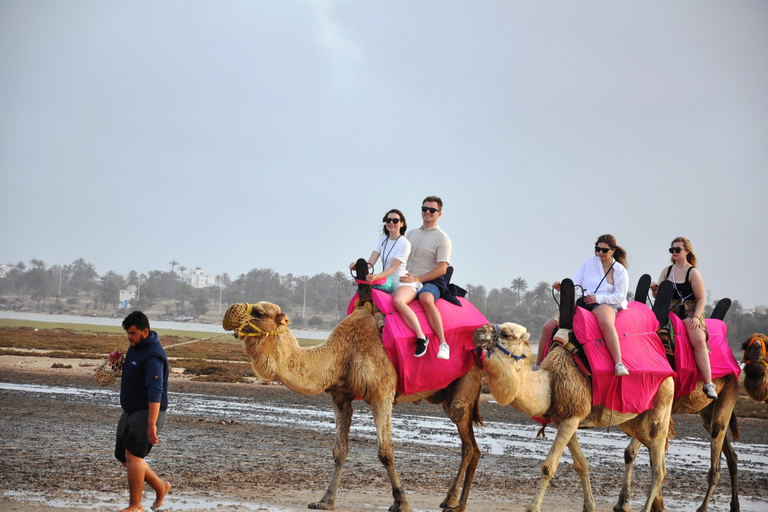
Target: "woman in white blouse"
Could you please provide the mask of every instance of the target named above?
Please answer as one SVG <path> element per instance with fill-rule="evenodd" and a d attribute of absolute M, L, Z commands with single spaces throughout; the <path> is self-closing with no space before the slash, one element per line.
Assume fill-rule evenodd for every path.
<path fill-rule="evenodd" d="M 616 314 L 622 309 L 626 309 L 628 304 L 627 299 L 629 280 L 626 264 L 626 251 L 616 244 L 615 238 L 611 234 L 600 235 L 595 244 L 595 256 L 585 261 L 573 277 L 574 286 L 581 289 L 581 298 L 577 301 L 578 305 L 592 312 L 596 319 L 607 347 L 615 364 L 615 375 L 621 376 L 630 374 L 622 362 L 618 335 L 615 326 Z M 543 355 L 543 349 L 557 322 L 553 319 L 544 325 L 539 346 L 539 353 Z M 553 283 L 553 288 L 559 291 L 560 281 Z"/>

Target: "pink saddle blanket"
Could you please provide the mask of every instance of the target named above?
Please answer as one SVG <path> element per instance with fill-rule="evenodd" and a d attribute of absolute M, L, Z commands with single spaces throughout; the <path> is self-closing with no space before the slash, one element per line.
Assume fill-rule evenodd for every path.
<path fill-rule="evenodd" d="M 467 373 L 474 363 L 472 351 L 474 349 L 473 338 L 474 331 L 479 327 L 489 323 L 476 307 L 464 298 L 458 298 L 463 306 L 457 306 L 444 300 L 437 300 L 436 305 L 442 318 L 446 341 L 450 348 L 450 359 L 446 360 L 436 359 L 439 344 L 427 320 L 423 309 L 417 300 L 410 303 L 420 322 L 422 329 L 429 340 L 426 354 L 419 358 L 415 358 L 415 333 L 405 322 L 395 308 L 392 295 L 373 289 L 372 293 L 374 304 L 385 315 L 385 322 L 382 334 L 383 344 L 398 374 L 397 392 L 407 395 L 424 391 L 442 389 L 448 386 L 451 382 Z M 354 311 L 357 294 L 348 305 L 348 314 Z"/>
<path fill-rule="evenodd" d="M 675 369 L 677 374 L 675 378 L 675 399 L 690 394 L 695 387 L 697 381 L 702 380 L 702 376 L 698 370 L 683 321 L 675 313 L 670 313 L 669 316 L 674 334 L 675 346 Z M 711 372 L 714 379 L 730 374 L 738 378 L 740 374 L 740 369 L 726 338 L 727 326 L 723 321 L 715 319 L 706 319 L 705 323 L 709 334 Z"/>
<path fill-rule="evenodd" d="M 653 407 L 654 396 L 662 382 L 668 377 L 676 375 L 666 359 L 663 345 L 657 334 L 659 324 L 650 308 L 643 304 L 634 301 L 629 303 L 628 309 L 619 311 L 616 320 L 616 328 L 619 338 L 623 362 L 629 371 L 629 375 L 621 377 L 614 376 L 614 362 L 605 344 L 601 331 L 593 314 L 583 308 L 577 307 L 574 319 L 574 329 L 577 339 L 584 346 L 592 371 L 593 405 L 601 404 L 613 410 L 624 413 L 640 413 Z"/>

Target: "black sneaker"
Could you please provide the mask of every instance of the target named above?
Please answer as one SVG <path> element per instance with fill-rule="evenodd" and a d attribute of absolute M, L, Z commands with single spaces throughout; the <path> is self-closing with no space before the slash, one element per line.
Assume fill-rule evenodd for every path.
<path fill-rule="evenodd" d="M 427 347 L 429 342 L 427 338 L 416 338 L 416 344 L 415 357 L 422 357 L 426 353 Z"/>

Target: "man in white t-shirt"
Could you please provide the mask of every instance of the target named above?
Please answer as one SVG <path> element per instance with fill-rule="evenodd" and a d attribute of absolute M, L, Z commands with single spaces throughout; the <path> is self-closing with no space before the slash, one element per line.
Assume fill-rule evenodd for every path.
<path fill-rule="evenodd" d="M 441 297 L 441 288 L 445 289 L 443 278 L 449 265 L 452 247 L 449 237 L 438 227 L 437 222 L 442 213 L 443 202 L 438 196 L 427 196 L 421 205 L 423 224 L 419 229 L 408 231 L 406 237 L 411 243 L 411 250 L 406 267 L 407 273 L 399 279 L 404 285 L 397 289 L 394 295 L 394 303 L 404 320 L 417 335 L 415 357 L 422 357 L 426 352 L 429 341 L 420 326 L 416 315 L 409 305 L 414 299 L 418 299 L 424 310 L 428 321 L 439 343 L 438 359 L 450 359 L 449 347 L 445 340 L 442 318 L 434 302 Z"/>

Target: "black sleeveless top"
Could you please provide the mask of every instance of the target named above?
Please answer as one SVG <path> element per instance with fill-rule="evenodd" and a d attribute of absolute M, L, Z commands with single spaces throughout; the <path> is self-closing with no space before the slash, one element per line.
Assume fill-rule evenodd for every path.
<path fill-rule="evenodd" d="M 685 277 L 685 281 L 682 283 L 676 283 L 672 281 L 673 285 L 676 295 L 675 299 L 682 300 L 696 300 L 692 290 L 692 286 L 689 280 L 690 271 L 695 267 L 691 266 L 688 270 Z M 665 279 L 668 279 L 670 275 L 673 266 L 669 265 Z"/>

